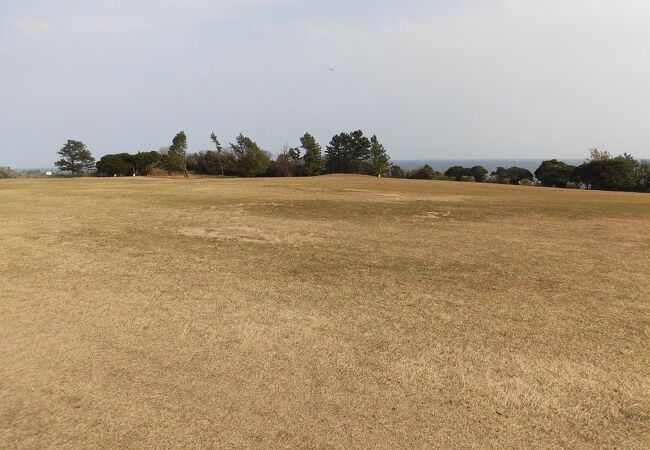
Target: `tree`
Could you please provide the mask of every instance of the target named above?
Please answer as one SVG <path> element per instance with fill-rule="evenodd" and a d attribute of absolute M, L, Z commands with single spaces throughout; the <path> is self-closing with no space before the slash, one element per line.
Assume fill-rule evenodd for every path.
<path fill-rule="evenodd" d="M 406 178 L 406 173 L 400 166 L 396 165 L 391 165 L 390 170 L 390 176 L 393 178 Z"/>
<path fill-rule="evenodd" d="M 8 167 L 0 167 L 0 179 L 12 179 L 17 178 L 17 175 Z M 39 170 L 37 173 L 40 172 Z M 30 171 L 26 172 L 29 173 L 29 172 Z"/>
<path fill-rule="evenodd" d="M 139 152 L 133 156 L 133 160 L 135 169 L 135 174 L 140 176 L 144 176 L 148 175 L 155 166 L 160 160 L 160 154 L 155 151 L 147 151 L 145 152 Z"/>
<path fill-rule="evenodd" d="M 631 155 L 625 154 L 622 156 L 618 156 L 614 158 L 589 160 L 577 168 L 574 177 L 576 180 L 586 184 L 595 189 L 623 191 L 632 191 L 638 188 L 638 163 Z"/>
<path fill-rule="evenodd" d="M 292 175 L 291 166 L 289 158 L 286 152 L 282 152 L 276 157 L 275 161 L 274 168 L 277 172 L 276 176 L 289 177 Z"/>
<path fill-rule="evenodd" d="M 224 171 L 223 164 L 221 156 L 223 148 L 222 147 L 217 137 L 214 132 L 212 132 L 210 137 L 213 142 L 214 143 L 216 148 L 217 158 L 218 159 L 221 171 L 221 175 L 223 178 L 224 174 Z"/>
<path fill-rule="evenodd" d="M 128 153 L 112 154 L 105 155 L 97 162 L 96 166 L 98 175 L 103 176 L 112 176 L 117 175 L 121 176 L 142 175 L 148 175 L 151 170 L 160 159 L 160 154 L 154 150 L 149 152 L 139 152 L 134 155 Z"/>
<path fill-rule="evenodd" d="M 288 159 L 291 172 L 291 175 L 296 176 L 301 176 L 304 172 L 303 159 L 301 155 L 300 148 L 296 147 L 290 147 L 286 146 L 287 154 Z"/>
<path fill-rule="evenodd" d="M 452 177 L 456 179 L 456 181 L 461 181 L 464 176 L 466 176 L 470 175 L 469 170 L 461 166 L 453 166 L 446 170 L 444 174 L 444 175 L 448 177 Z"/>
<path fill-rule="evenodd" d="M 301 146 L 304 151 L 303 162 L 305 171 L 308 176 L 318 175 L 325 169 L 325 165 L 321 151 L 321 146 L 316 141 L 314 137 L 309 133 L 305 133 L 305 135 L 300 138 Z"/>
<path fill-rule="evenodd" d="M 541 182 L 543 186 L 552 187 L 559 187 L 564 188 L 574 175 L 576 167 L 554 159 L 551 160 L 543 161 L 539 167 L 534 173 L 535 177 Z"/>
<path fill-rule="evenodd" d="M 639 191 L 646 192 L 650 191 L 650 160 L 643 160 L 638 163 L 637 168 L 637 182 Z"/>
<path fill-rule="evenodd" d="M 275 162 L 275 168 L 279 176 L 288 177 L 301 174 L 302 169 L 302 160 L 299 148 L 291 148 L 285 144 L 284 148 L 277 156 Z"/>
<path fill-rule="evenodd" d="M 131 175 L 135 172 L 133 156 L 127 153 L 122 153 L 120 154 L 111 154 L 105 155 L 96 163 L 97 173 L 101 176 L 127 176 Z"/>
<path fill-rule="evenodd" d="M 326 166 L 328 171 L 332 173 L 368 173 L 369 169 L 369 162 L 371 158 L 371 141 L 363 135 L 362 130 L 358 130 L 351 133 L 341 133 L 333 137 L 326 150 Z"/>
<path fill-rule="evenodd" d="M 390 159 L 383 145 L 378 140 L 377 136 L 373 135 L 370 140 L 371 144 L 370 149 L 370 160 L 369 164 L 370 168 L 370 175 L 377 176 L 385 175 L 389 172 L 390 164 Z"/>
<path fill-rule="evenodd" d="M 348 153 L 348 168 L 350 173 L 367 173 L 368 169 L 368 161 L 371 160 L 371 141 L 367 138 L 366 138 L 361 130 L 350 132 L 350 145 Z"/>
<path fill-rule="evenodd" d="M 489 173 L 487 169 L 482 166 L 478 165 L 469 169 L 469 175 L 474 177 L 475 181 L 478 182 L 484 182 L 487 177 L 488 173 Z"/>
<path fill-rule="evenodd" d="M 345 133 L 341 133 L 334 136 L 327 147 L 325 152 L 326 168 L 329 173 L 339 173 L 346 172 L 349 168 L 349 150 L 351 138 L 349 134 Z"/>
<path fill-rule="evenodd" d="M 80 141 L 72 140 L 68 140 L 66 144 L 57 152 L 62 158 L 54 163 L 60 170 L 64 171 L 71 172 L 72 176 L 81 173 L 85 170 L 89 170 L 95 166 L 95 160 L 92 156 L 91 152 L 87 149 L 86 145 Z"/>
<path fill-rule="evenodd" d="M 471 168 L 467 168 L 460 166 L 453 166 L 448 169 L 444 174 L 445 176 L 454 178 L 458 181 L 469 180 L 473 180 L 478 182 L 482 182 L 487 178 L 488 170 L 483 167 L 484 166 L 478 166 L 474 166 Z"/>
<path fill-rule="evenodd" d="M 597 148 L 592 148 L 594 149 L 590 149 L 590 155 L 588 159 L 588 161 L 599 161 L 608 160 L 612 158 L 612 155 L 607 151 L 602 151 Z"/>
<path fill-rule="evenodd" d="M 230 143 L 231 150 L 235 156 L 238 175 L 245 177 L 252 177 L 264 174 L 268 167 L 270 162 L 270 158 L 269 154 L 261 150 L 255 142 L 241 133 L 236 139 L 236 143 Z"/>
<path fill-rule="evenodd" d="M 532 181 L 534 178 L 533 174 L 527 169 L 522 168 L 518 167 L 511 167 L 507 169 L 507 176 L 509 179 L 511 184 L 519 185 L 521 181 L 526 180 Z"/>
<path fill-rule="evenodd" d="M 409 178 L 414 179 L 423 179 L 432 180 L 438 177 L 439 173 L 435 171 L 432 167 L 428 165 L 424 165 L 423 167 L 414 170 L 409 174 Z"/>
<path fill-rule="evenodd" d="M 503 184 L 504 183 L 508 183 L 509 181 L 508 175 L 508 171 L 506 168 L 499 166 L 491 173 L 491 176 L 496 177 L 498 182 Z"/>
<path fill-rule="evenodd" d="M 496 171 L 493 171 L 491 175 L 497 177 L 499 183 L 508 183 L 518 185 L 523 180 L 527 180 L 532 181 L 534 178 L 533 174 L 528 170 L 523 168 L 517 167 L 503 168 L 505 167 L 497 167 Z"/>
<path fill-rule="evenodd" d="M 167 154 L 163 156 L 162 163 L 163 166 L 170 174 L 182 172 L 187 179 L 188 176 L 186 156 L 187 146 L 187 141 L 185 133 L 181 130 L 174 138 L 171 145 L 168 150 Z"/>

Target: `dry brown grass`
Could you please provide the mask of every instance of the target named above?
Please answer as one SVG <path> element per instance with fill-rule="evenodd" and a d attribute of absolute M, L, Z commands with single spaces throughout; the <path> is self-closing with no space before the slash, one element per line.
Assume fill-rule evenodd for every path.
<path fill-rule="evenodd" d="M 548 189 L 462 183 L 393 180 L 348 176 L 332 176 L 309 179 L 149 179 L 5 180 L 0 183 L 0 448 L 304 447 L 375 448 L 406 447 L 589 447 L 648 448 L 650 437 L 650 195 Z"/>

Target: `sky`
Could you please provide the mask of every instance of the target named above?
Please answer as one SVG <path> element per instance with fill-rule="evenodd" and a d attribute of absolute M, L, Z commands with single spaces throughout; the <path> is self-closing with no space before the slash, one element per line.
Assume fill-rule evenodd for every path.
<path fill-rule="evenodd" d="M 211 148 L 210 133 L 215 132 L 223 143 L 232 142 L 239 132 L 251 137 L 264 149 L 276 154 L 284 144 L 297 145 L 299 137 L 309 130 L 324 147 L 335 133 L 361 129 L 367 134 L 377 134 L 393 159 L 584 158 L 593 147 L 650 159 L 650 3 L 646 0 L 133 0 L 0 0 L 0 166 L 19 168 L 51 166 L 66 139 L 82 140 L 97 158 L 107 153 L 155 150 L 170 144 L 177 131 L 185 130 L 191 153 Z"/>

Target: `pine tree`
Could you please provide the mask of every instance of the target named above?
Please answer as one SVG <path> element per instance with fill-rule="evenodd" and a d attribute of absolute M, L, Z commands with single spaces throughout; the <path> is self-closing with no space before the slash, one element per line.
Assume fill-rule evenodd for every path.
<path fill-rule="evenodd" d="M 222 158 L 222 153 L 223 149 L 217 137 L 214 132 L 210 135 L 211 139 L 215 145 L 218 159 L 220 166 L 222 178 L 224 176 L 224 172 Z"/>
<path fill-rule="evenodd" d="M 383 145 L 378 140 L 377 136 L 373 135 L 371 139 L 370 154 L 370 167 L 371 175 L 376 176 L 386 175 L 388 173 L 390 166 L 390 159 Z"/>
<path fill-rule="evenodd" d="M 326 168 L 329 173 L 343 173 L 349 170 L 349 153 L 351 137 L 348 133 L 341 133 L 334 136 L 327 147 L 325 156 L 326 162 Z"/>
<path fill-rule="evenodd" d="M 73 175 L 81 173 L 85 170 L 92 169 L 95 165 L 95 160 L 92 156 L 91 153 L 81 141 L 69 140 L 67 142 L 58 153 L 62 158 L 54 163 L 60 170 L 69 172 Z"/>
<path fill-rule="evenodd" d="M 350 133 L 341 133 L 333 137 L 326 151 L 326 164 L 328 172 L 339 173 L 367 173 L 369 170 L 367 166 L 370 158 L 371 141 L 364 136 L 362 130 L 358 130 Z"/>
<path fill-rule="evenodd" d="M 241 134 L 236 139 L 236 143 L 231 144 L 231 149 L 236 159 L 237 168 L 240 176 L 247 177 L 251 177 L 261 175 L 266 171 L 270 163 L 270 158 L 268 154 L 260 149 L 258 145 L 251 139 Z"/>
<path fill-rule="evenodd" d="M 321 151 L 321 146 L 316 141 L 314 137 L 309 133 L 305 133 L 305 135 L 300 139 L 301 145 L 305 152 L 303 158 L 305 170 L 308 176 L 319 175 L 324 170 L 325 166 Z"/>
<path fill-rule="evenodd" d="M 367 163 L 371 158 L 371 141 L 365 136 L 361 130 L 358 130 L 350 133 L 350 145 L 348 153 L 348 163 L 347 161 L 348 168 L 347 172 L 356 173 L 367 173 Z"/>
<path fill-rule="evenodd" d="M 188 177 L 186 158 L 187 146 L 187 139 L 184 131 L 180 131 L 173 139 L 172 144 L 169 148 L 167 155 L 163 158 L 162 165 L 170 174 L 179 172 L 183 173 L 186 178 Z"/>

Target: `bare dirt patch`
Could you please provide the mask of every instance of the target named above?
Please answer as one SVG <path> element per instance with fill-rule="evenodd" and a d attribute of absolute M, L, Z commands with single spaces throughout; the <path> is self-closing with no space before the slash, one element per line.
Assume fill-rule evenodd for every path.
<path fill-rule="evenodd" d="M 322 233 L 317 233 L 306 231 L 300 232 L 283 228 L 266 225 L 256 226 L 225 226 L 216 228 L 194 227 L 183 227 L 179 229 L 179 233 L 186 236 L 225 242 L 240 242 L 260 244 L 276 244 L 297 245 L 307 243 L 313 244 L 322 241 L 326 236 Z"/>
<path fill-rule="evenodd" d="M 449 211 L 428 211 L 421 214 L 418 214 L 414 216 L 415 218 L 420 219 L 437 219 L 449 217 L 451 216 L 451 212 Z"/>

